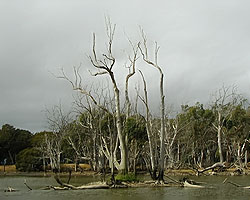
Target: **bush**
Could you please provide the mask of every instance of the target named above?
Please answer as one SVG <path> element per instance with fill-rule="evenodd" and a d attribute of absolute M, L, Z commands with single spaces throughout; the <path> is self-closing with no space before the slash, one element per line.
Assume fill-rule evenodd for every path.
<path fill-rule="evenodd" d="M 132 173 L 128 173 L 128 174 L 123 175 L 125 174 L 119 174 L 115 176 L 115 180 L 117 181 L 126 182 L 137 182 L 139 181 L 136 176 L 136 175 Z"/>
<path fill-rule="evenodd" d="M 40 153 L 37 149 L 33 148 L 27 148 L 18 153 L 16 160 L 16 169 L 19 171 L 38 171 L 42 169 L 42 161 L 40 158 Z"/>

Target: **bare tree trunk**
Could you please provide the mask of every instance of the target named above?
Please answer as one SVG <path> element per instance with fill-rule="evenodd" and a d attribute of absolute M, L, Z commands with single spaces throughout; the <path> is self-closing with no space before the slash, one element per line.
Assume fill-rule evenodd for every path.
<path fill-rule="evenodd" d="M 174 156 L 173 151 L 174 150 L 170 149 L 168 151 L 168 166 L 169 168 L 173 168 L 174 166 Z"/>
<path fill-rule="evenodd" d="M 144 87 L 144 99 L 140 97 L 140 98 L 143 102 L 146 108 L 146 128 L 149 144 L 151 167 L 150 171 L 151 177 L 154 180 L 158 179 L 157 178 L 156 171 L 157 173 L 156 162 L 155 160 L 156 158 L 154 147 L 154 144 L 152 136 L 152 128 L 150 118 L 150 114 L 148 102 L 147 87 L 145 79 L 143 73 L 139 70 L 140 73 L 143 81 Z"/>
<path fill-rule="evenodd" d="M 218 148 L 220 159 L 221 164 L 224 160 L 223 157 L 222 147 L 222 143 L 221 139 L 222 129 L 221 125 L 219 124 L 217 128 L 217 137 L 218 141 L 217 139 L 218 143 Z M 219 123 L 221 122 L 221 114 L 219 113 L 218 119 Z"/>
<path fill-rule="evenodd" d="M 165 149 L 165 140 L 164 142 L 165 136 L 165 103 L 164 98 L 165 98 L 163 90 L 163 74 L 160 68 L 159 70 L 161 75 L 160 86 L 161 105 L 161 128 L 160 145 L 160 153 L 159 170 L 159 175 L 158 180 L 163 180 L 164 172 Z"/>
<path fill-rule="evenodd" d="M 116 80 L 113 72 L 113 68 L 115 64 L 116 61 L 114 57 L 113 58 L 112 49 L 113 40 L 115 29 L 115 25 L 111 24 L 110 20 L 109 19 L 106 23 L 107 33 L 109 42 L 107 52 L 108 50 L 108 54 L 103 54 L 103 60 L 101 60 L 97 59 L 97 56 L 95 48 L 95 35 L 93 35 L 93 57 L 89 57 L 91 62 L 92 63 L 94 67 L 98 69 L 98 71 L 94 76 L 106 74 L 108 74 L 110 78 L 113 85 L 114 94 L 115 98 L 115 113 L 116 123 L 117 133 L 119 140 L 120 144 L 120 148 L 121 160 L 119 166 L 119 171 L 124 174 L 128 174 L 128 153 L 126 149 L 126 138 L 122 130 L 121 110 L 120 109 L 120 92 L 118 88 Z"/>
<path fill-rule="evenodd" d="M 152 66 L 158 70 L 160 74 L 160 86 L 159 84 L 160 90 L 160 106 L 161 112 L 160 110 L 161 116 L 161 121 L 160 140 L 160 151 L 159 168 L 158 181 L 163 181 L 164 173 L 165 153 L 165 108 L 165 97 L 163 89 L 163 85 L 164 77 L 162 70 L 158 64 L 158 55 L 159 47 L 156 42 L 154 57 L 154 61 L 149 60 L 148 57 L 148 53 L 147 40 L 143 30 L 141 30 L 144 48 L 143 50 L 139 45 L 139 48 L 143 57 L 143 60 L 148 64 Z"/>
<path fill-rule="evenodd" d="M 74 171 L 77 172 L 77 168 L 78 162 L 77 164 L 78 160 L 76 157 L 75 160 Z"/>
<path fill-rule="evenodd" d="M 226 162 L 229 163 L 229 158 L 230 154 L 228 150 L 226 152 Z"/>
<path fill-rule="evenodd" d="M 203 160 L 204 156 L 203 149 L 202 151 L 201 149 L 199 158 L 199 162 L 198 165 L 199 163 L 199 168 L 202 168 L 203 164 Z"/>
<path fill-rule="evenodd" d="M 243 170 L 243 165 L 241 157 L 241 146 L 239 141 L 237 145 L 238 146 L 237 153 L 237 160 L 241 170 L 242 168 Z"/>
<path fill-rule="evenodd" d="M 195 144 L 193 141 L 192 146 L 192 160 L 194 167 L 196 165 L 196 161 L 195 150 Z"/>
<path fill-rule="evenodd" d="M 178 139 L 177 148 L 177 161 L 179 164 L 180 160 L 180 143 Z"/>
<path fill-rule="evenodd" d="M 131 108 L 131 103 L 129 97 L 128 90 L 129 92 L 129 80 L 135 73 L 135 66 L 137 58 L 138 46 L 138 44 L 136 48 L 135 48 L 131 41 L 131 45 L 133 49 L 133 59 L 129 58 L 129 59 L 131 63 L 129 67 L 129 72 L 127 76 L 126 75 L 125 88 L 125 96 L 126 114 L 126 122 L 130 116 Z M 128 144 L 128 136 L 126 133 L 125 137 L 126 151 L 127 157 L 127 165 L 129 165 L 129 158 L 128 153 L 129 155 Z M 130 72 L 131 66 L 132 68 L 132 72 Z M 128 169 L 129 171 L 129 166 Z"/>
<path fill-rule="evenodd" d="M 247 167 L 248 161 L 248 152 L 249 151 L 245 150 L 245 167 Z"/>
<path fill-rule="evenodd" d="M 46 169 L 45 156 L 43 152 L 42 156 L 43 164 L 43 168 L 44 176 L 46 176 Z"/>
<path fill-rule="evenodd" d="M 117 87 L 115 82 L 113 81 L 114 87 L 115 97 L 116 115 L 116 122 L 117 132 L 120 144 L 121 158 L 120 167 L 119 167 L 122 174 L 127 174 L 128 172 L 127 154 L 126 147 L 125 136 L 122 132 L 121 112 L 120 109 L 120 102 L 119 91 Z M 114 80 L 114 78 L 112 79 Z"/>

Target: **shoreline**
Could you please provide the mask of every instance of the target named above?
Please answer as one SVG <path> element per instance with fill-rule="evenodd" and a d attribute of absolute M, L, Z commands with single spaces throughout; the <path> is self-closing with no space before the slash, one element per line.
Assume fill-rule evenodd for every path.
<path fill-rule="evenodd" d="M 29 176 L 46 177 L 50 177 L 54 175 L 54 173 L 50 171 L 46 172 L 47 173 L 41 172 L 23 172 L 14 170 L 12 166 L 11 170 L 10 171 L 6 165 L 6 170 L 4 173 L 0 165 L 0 176 Z M 240 174 L 238 173 L 236 168 L 229 168 L 224 171 L 220 172 L 214 172 L 211 170 L 208 171 L 203 174 L 200 174 L 200 176 L 249 176 L 250 174 L 250 169 L 245 169 L 245 173 L 244 174 Z M 197 176 L 197 174 L 194 170 L 188 169 L 169 169 L 165 171 L 165 175 L 168 176 Z M 89 170 L 85 170 L 81 172 L 75 172 L 73 170 L 71 176 L 101 176 L 103 175 L 98 172 L 97 172 Z M 143 171 L 138 171 L 137 175 L 144 176 L 150 176 L 149 172 Z M 63 176 L 68 176 L 68 172 L 61 172 L 60 175 Z M 110 173 L 106 173 L 106 177 L 110 175 Z"/>

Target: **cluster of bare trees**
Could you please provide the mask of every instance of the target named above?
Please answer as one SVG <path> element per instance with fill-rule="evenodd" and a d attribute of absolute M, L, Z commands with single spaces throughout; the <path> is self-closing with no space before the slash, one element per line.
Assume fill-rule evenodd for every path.
<path fill-rule="evenodd" d="M 96 71 L 90 73 L 94 77 L 107 75 L 111 87 L 91 87 L 83 81 L 79 68 L 74 68 L 72 80 L 63 70 L 59 77 L 69 82 L 77 93 L 77 97 L 74 105 L 78 113 L 77 117 L 71 118 L 63 113 L 61 107 L 49 113 L 48 117 L 54 137 L 46 137 L 47 151 L 47 156 L 51 158 L 54 168 L 60 169 L 60 162 L 63 149 L 63 143 L 67 143 L 71 150 L 70 155 L 74 155 L 74 163 L 82 161 L 88 162 L 94 170 L 102 171 L 108 167 L 113 175 L 115 169 L 126 175 L 129 171 L 136 171 L 136 167 L 147 168 L 154 180 L 163 181 L 164 175 L 164 170 L 168 167 L 172 168 L 190 164 L 202 166 L 216 162 L 218 153 L 220 162 L 224 162 L 225 153 L 229 162 L 229 153 L 232 157 L 234 151 L 237 151 L 237 160 L 241 163 L 243 152 L 247 163 L 249 137 L 248 118 L 248 112 L 243 106 L 243 99 L 235 93 L 235 90 L 229 91 L 230 87 L 223 87 L 215 97 L 212 106 L 205 109 L 200 103 L 194 106 L 182 106 L 182 112 L 175 117 L 170 119 L 165 112 L 165 102 L 164 73 L 163 68 L 159 66 L 158 61 L 159 46 L 155 43 L 154 53 L 151 59 L 146 36 L 141 29 L 141 40 L 134 44 L 129 40 L 132 54 L 127 58 L 128 72 L 124 78 L 124 87 L 122 91 L 121 82 L 117 80 L 117 68 L 119 64 L 113 52 L 113 45 L 116 27 L 108 19 L 106 23 L 107 43 L 107 51 L 100 54 L 96 48 L 96 35 L 93 34 L 92 54 L 89 58 L 91 64 Z M 150 108 L 147 86 L 147 81 L 142 70 L 137 69 L 138 60 L 160 72 L 156 82 L 159 86 L 159 100 L 160 104 L 159 117 L 153 117 Z M 133 99 L 129 88 L 130 80 L 136 73 L 140 74 L 143 90 L 137 90 L 136 94 Z M 236 134 L 244 132 L 242 137 L 231 141 L 229 135 L 230 131 Z M 138 104 L 144 105 L 143 112 L 138 112 Z M 226 123 L 233 123 L 232 128 Z M 241 116 L 243 121 L 238 121 Z M 237 116 L 239 111 L 243 112 Z"/>
<path fill-rule="evenodd" d="M 74 79 L 71 79 L 62 71 L 60 78 L 67 80 L 72 86 L 73 89 L 80 93 L 77 104 L 82 108 L 81 112 L 81 116 L 88 115 L 89 120 L 87 123 L 79 122 L 80 126 L 89 129 L 95 139 L 93 142 L 95 144 L 99 140 L 99 148 L 95 148 L 94 154 L 104 155 L 108 161 L 112 171 L 115 166 L 120 173 L 127 174 L 129 170 L 129 157 L 130 151 L 129 146 L 129 133 L 126 133 L 124 126 L 125 127 L 131 117 L 138 115 L 136 119 L 141 117 L 139 113 L 135 113 L 130 100 L 129 89 L 129 79 L 137 73 L 136 64 L 137 60 L 141 57 L 146 64 L 153 67 L 160 73 L 159 82 L 161 112 L 161 122 L 160 135 L 157 134 L 160 142 L 159 151 L 155 149 L 157 146 L 156 141 L 152 142 L 151 118 L 148 101 L 146 86 L 146 82 L 141 70 L 140 72 L 144 85 L 144 97 L 141 97 L 139 93 L 137 95 L 137 104 L 139 98 L 143 102 L 146 108 L 146 132 L 148 137 L 150 150 L 150 166 L 154 179 L 163 180 L 165 153 L 165 143 L 164 139 L 166 134 L 165 123 L 165 111 L 164 78 L 164 74 L 161 67 L 158 64 L 158 54 L 159 48 L 157 44 L 155 45 L 154 59 L 150 60 L 149 56 L 146 36 L 141 29 L 142 42 L 140 41 L 134 44 L 129 40 L 129 43 L 132 48 L 132 55 L 128 56 L 127 60 L 128 66 L 128 72 L 124 79 L 125 85 L 124 91 L 121 91 L 114 71 L 117 61 L 113 52 L 113 45 L 116 26 L 111 23 L 109 19 L 106 20 L 107 46 L 107 51 L 98 56 L 99 54 L 96 49 L 96 37 L 93 33 L 93 39 L 92 54 L 89 59 L 96 72 L 90 74 L 93 76 L 101 76 L 105 75 L 109 77 L 113 89 L 108 91 L 103 91 L 104 89 L 99 94 L 93 92 L 93 89 L 87 88 L 87 84 L 82 81 L 82 77 L 79 72 L 79 68 L 74 68 Z M 102 134 L 102 127 L 97 124 L 93 124 L 93 120 L 95 120 L 95 116 L 93 116 L 93 111 L 100 123 L 100 116 L 107 118 L 106 123 L 109 140 Z M 76 146 L 70 137 L 66 136 L 69 143 L 79 157 L 80 154 Z M 134 150 L 134 158 L 138 154 L 138 150 Z M 97 161 L 90 159 L 97 165 Z M 120 96 L 124 92 L 124 98 Z M 134 147 L 137 143 L 134 139 Z M 156 172 L 158 169 L 158 176 L 156 176 Z M 122 106 L 123 98 L 125 100 Z M 119 159 L 116 158 L 119 153 Z M 126 110 L 123 111 L 123 106 Z"/>

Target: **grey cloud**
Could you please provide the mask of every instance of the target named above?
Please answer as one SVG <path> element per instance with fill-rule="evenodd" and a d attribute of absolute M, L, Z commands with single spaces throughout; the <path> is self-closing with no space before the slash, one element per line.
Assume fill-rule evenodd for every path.
<path fill-rule="evenodd" d="M 66 107 L 70 107 L 72 99 L 72 93 L 70 85 L 52 76 L 50 72 L 57 73 L 62 66 L 70 74 L 72 66 L 77 66 L 82 61 L 83 75 L 87 78 L 87 69 L 92 69 L 85 55 L 91 52 L 91 38 L 94 31 L 97 35 L 98 49 L 102 49 L 106 46 L 101 43 L 105 40 L 104 16 L 108 14 L 117 25 L 114 50 L 118 58 L 117 72 L 125 70 L 122 66 L 126 57 L 124 53 L 130 51 L 126 39 L 126 34 L 135 41 L 139 38 L 138 24 L 143 27 L 151 43 L 157 41 L 161 47 L 159 61 L 166 75 L 166 91 L 168 104 L 194 103 L 196 101 L 207 102 L 209 95 L 223 84 L 236 84 L 244 95 L 249 98 L 250 74 L 249 66 L 250 60 L 250 43 L 249 10 L 250 2 L 246 0 L 212 0 L 208 1 L 196 0 L 166 0 L 148 1 L 142 0 L 134 1 L 130 0 L 124 1 L 109 0 L 105 1 L 93 0 L 79 1 L 60 0 L 26 1 L 13 1 L 1 0 L 0 5 L 0 95 L 0 124 L 9 123 L 15 126 L 36 131 L 43 130 L 46 126 L 46 121 L 44 115 L 41 111 L 47 106 L 58 104 L 60 100 Z M 138 62 L 138 67 L 143 70 L 150 86 L 149 91 L 151 95 L 151 100 L 154 104 L 154 109 L 157 109 L 158 98 L 157 71 Z M 132 89 L 140 81 L 138 76 L 133 79 Z M 117 75 L 121 81 L 123 73 Z M 87 79 L 88 84 L 94 79 Z M 122 87 L 123 80 L 119 83 Z"/>

